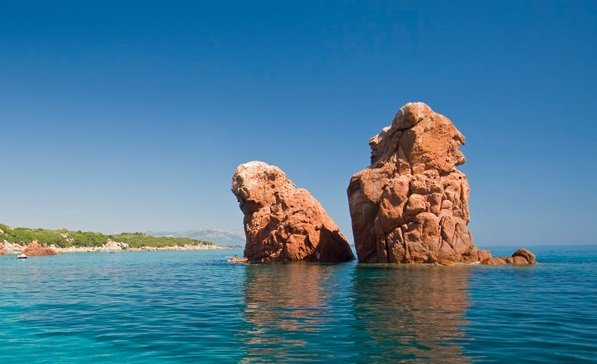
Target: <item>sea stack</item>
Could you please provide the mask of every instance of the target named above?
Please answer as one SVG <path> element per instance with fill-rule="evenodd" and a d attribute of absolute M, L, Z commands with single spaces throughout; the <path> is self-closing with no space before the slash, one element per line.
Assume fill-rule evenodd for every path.
<path fill-rule="evenodd" d="M 442 264 L 479 262 L 498 264 L 512 263 L 521 264 L 534 264 L 534 260 L 524 258 L 525 254 L 518 255 L 516 260 L 508 258 L 492 258 L 488 251 L 478 250 L 474 244 L 468 226 L 470 218 L 468 203 L 470 189 L 466 176 L 455 168 L 466 161 L 459 148 L 466 140 L 448 118 L 435 112 L 423 102 L 407 103 L 398 111 L 391 124 L 370 140 L 371 154 L 371 165 L 352 177 L 348 190 L 349 202 L 355 245 L 360 262 L 375 263 L 437 263 Z"/>
<path fill-rule="evenodd" d="M 244 228 L 246 236 L 245 257 L 252 262 L 279 262 L 300 261 L 323 262 L 341 262 L 353 260 L 354 257 L 346 238 L 318 201 L 305 189 L 297 188 L 280 168 L 257 161 L 239 165 L 232 178 L 232 191 L 239 201 L 240 208 L 244 214 Z"/>

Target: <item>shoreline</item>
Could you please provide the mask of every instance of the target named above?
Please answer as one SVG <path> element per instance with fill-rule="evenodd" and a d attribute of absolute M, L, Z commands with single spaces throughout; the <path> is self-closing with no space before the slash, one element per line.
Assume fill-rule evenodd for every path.
<path fill-rule="evenodd" d="M 101 246 L 97 247 L 76 247 L 58 248 L 54 248 L 59 254 L 66 253 L 91 253 L 95 252 L 106 253 L 122 253 L 129 252 L 152 251 L 189 251 L 212 250 L 224 250 L 230 248 L 215 245 L 213 246 L 189 245 L 185 245 L 181 246 L 150 247 L 144 247 L 120 249 L 116 249 L 106 248 Z"/>
<path fill-rule="evenodd" d="M 234 249 L 234 247 L 221 246 L 215 245 L 183 245 L 181 246 L 149 247 L 149 246 L 131 248 L 131 247 L 96 246 L 94 247 L 70 247 L 62 248 L 53 246 L 49 246 L 59 254 L 84 253 L 121 253 L 132 252 L 155 251 L 193 251 L 216 250 L 223 250 Z M 24 249 L 10 249 L 1 255 L 17 255 L 22 253 Z"/>

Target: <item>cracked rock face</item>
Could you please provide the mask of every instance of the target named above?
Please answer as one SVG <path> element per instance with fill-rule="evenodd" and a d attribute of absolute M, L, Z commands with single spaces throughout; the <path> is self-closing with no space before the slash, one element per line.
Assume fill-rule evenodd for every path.
<path fill-rule="evenodd" d="M 250 162 L 237 167 L 232 180 L 232 191 L 238 199 L 240 208 L 244 214 L 244 228 L 246 236 L 245 256 L 252 262 L 273 262 L 296 261 L 342 262 L 355 259 L 346 239 L 337 226 L 320 204 L 307 190 L 296 187 L 280 168 L 261 162 Z"/>
<path fill-rule="evenodd" d="M 474 245 L 468 226 L 470 217 L 468 208 L 469 188 L 466 176 L 455 168 L 466 161 L 459 148 L 466 140 L 448 118 L 432 111 L 425 103 L 409 103 L 402 107 L 393 119 L 391 126 L 385 128 L 370 140 L 372 165 L 352 177 L 348 190 L 349 201 L 355 244 L 360 262 L 419 263 L 469 263 L 495 260 L 488 251 L 478 250 Z"/>

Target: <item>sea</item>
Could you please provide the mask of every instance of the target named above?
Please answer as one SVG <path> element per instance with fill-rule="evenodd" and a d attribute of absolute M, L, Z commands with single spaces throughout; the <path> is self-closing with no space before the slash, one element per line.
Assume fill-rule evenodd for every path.
<path fill-rule="evenodd" d="M 0 257 L 0 363 L 323 363 L 327 362 L 344 363 L 597 363 L 597 246 L 562 247 L 531 247 L 540 262 L 537 266 L 415 266 L 340 264 L 230 264 L 225 259 L 242 254 L 241 250 L 102 253 L 75 253 L 19 260 L 12 256 Z M 494 248 L 494 255 L 511 253 L 515 247 Z"/>

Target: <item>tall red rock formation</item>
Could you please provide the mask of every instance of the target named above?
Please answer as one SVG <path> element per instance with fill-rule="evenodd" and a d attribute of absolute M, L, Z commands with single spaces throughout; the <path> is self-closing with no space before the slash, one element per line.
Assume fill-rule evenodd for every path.
<path fill-rule="evenodd" d="M 472 263 L 494 259 L 489 252 L 476 249 L 468 225 L 470 218 L 468 205 L 469 187 L 466 176 L 455 168 L 466 161 L 459 148 L 466 140 L 448 118 L 432 111 L 425 103 L 409 103 L 402 107 L 393 119 L 392 124 L 370 140 L 372 165 L 352 177 L 348 190 L 349 203 L 356 249 L 360 262 L 425 263 Z"/>
<path fill-rule="evenodd" d="M 250 162 L 241 165 L 236 169 L 232 181 L 232 191 L 237 197 L 240 207 L 244 214 L 244 228 L 246 236 L 245 257 L 253 262 L 302 261 L 341 262 L 355 259 L 346 239 L 337 226 L 320 204 L 307 190 L 296 187 L 280 168 L 261 162 Z"/>

